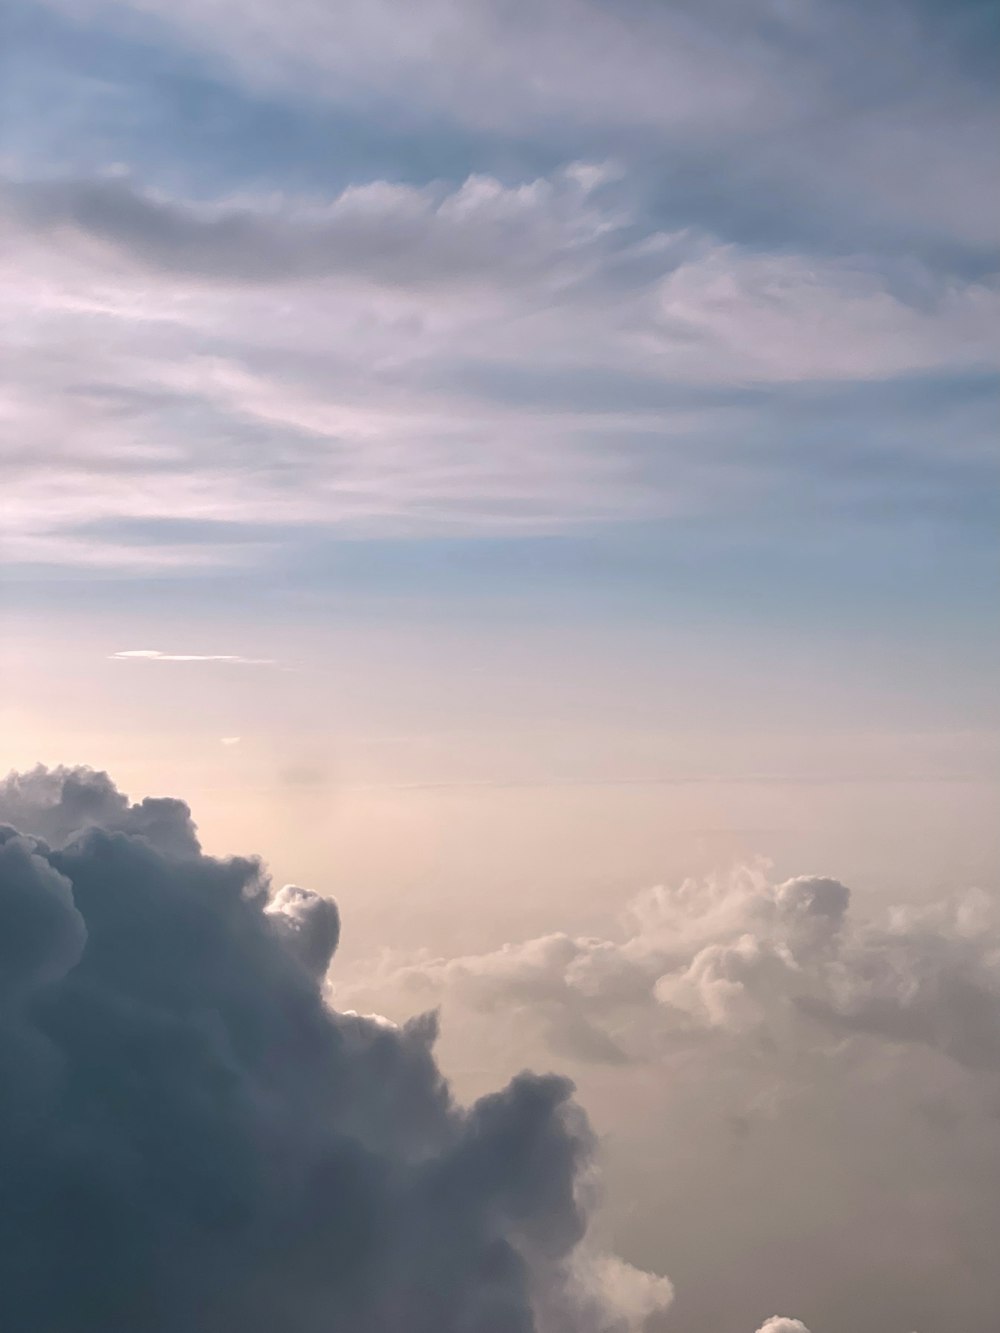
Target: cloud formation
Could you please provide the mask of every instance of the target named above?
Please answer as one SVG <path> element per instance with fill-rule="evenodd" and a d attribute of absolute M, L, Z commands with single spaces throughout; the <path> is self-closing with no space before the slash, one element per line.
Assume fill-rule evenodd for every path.
<path fill-rule="evenodd" d="M 242 656 L 229 654 L 185 654 L 167 653 L 157 650 L 145 649 L 120 650 L 110 655 L 110 660 L 125 660 L 158 661 L 190 663 L 216 662 L 245 665 L 274 665 L 273 659 L 250 658 Z"/>
<path fill-rule="evenodd" d="M 564 1078 L 524 1074 L 466 1108 L 457 1105 L 433 1058 L 437 1021 L 429 1014 L 403 1025 L 328 1009 L 318 987 L 339 938 L 336 905 L 293 885 L 274 892 L 257 860 L 209 858 L 200 851 L 186 805 L 177 801 L 129 802 L 102 773 L 39 769 L 7 780 L 0 792 L 0 817 L 19 823 L 0 832 L 0 1164 L 5 1184 L 0 1210 L 0 1322 L 9 1333 L 271 1333 L 276 1327 L 298 1333 L 635 1333 L 670 1302 L 670 1284 L 601 1253 L 587 1233 L 593 1138 Z"/>
<path fill-rule="evenodd" d="M 991 468 L 984 404 L 938 407 L 954 423 L 949 467 L 938 462 L 940 415 L 921 411 L 902 429 L 898 393 L 887 416 L 872 398 L 859 431 L 850 394 L 857 386 L 915 376 L 982 375 L 995 361 L 996 285 L 982 274 L 943 275 L 921 261 L 761 252 L 694 226 L 665 231 L 644 211 L 632 185 L 605 168 L 574 164 L 513 184 L 479 173 L 456 185 L 411 186 L 384 179 L 347 187 L 331 198 L 248 196 L 206 202 L 162 195 L 128 179 L 22 182 L 10 190 L 10 293 L 20 333 L 11 346 L 8 409 L 22 443 L 5 461 L 11 555 L 24 562 L 83 562 L 138 570 L 257 564 L 308 533 L 374 537 L 550 533 L 640 519 L 741 511 L 823 473 L 826 502 L 852 507 L 854 491 L 885 484 L 896 505 L 923 485 L 964 487 Z M 778 407 L 773 430 L 760 425 Z"/>
<path fill-rule="evenodd" d="M 383 180 L 350 187 L 324 204 L 301 200 L 298 208 L 277 207 L 259 198 L 203 205 L 154 195 L 123 179 L 25 183 L 10 191 L 11 206 L 35 232 L 87 236 L 142 266 L 223 283 L 267 284 L 341 274 L 358 275 L 388 287 L 435 289 L 483 280 L 495 287 L 508 282 L 577 280 L 615 218 L 591 203 L 590 195 L 607 176 L 599 167 L 578 166 L 510 188 L 488 175 L 472 175 L 453 191 L 438 184 L 419 188 Z"/>
<path fill-rule="evenodd" d="M 1000 916 L 990 897 L 976 891 L 930 907 L 897 909 L 882 923 L 851 920 L 849 889 L 835 879 L 804 875 L 773 886 L 761 866 L 749 866 L 711 880 L 648 890 L 629 905 L 625 937 L 619 940 L 550 935 L 479 956 L 404 964 L 390 981 L 416 994 L 455 996 L 485 1012 L 521 1010 L 543 1026 L 553 1046 L 581 1061 L 649 1060 L 702 1037 L 737 1037 L 777 1043 L 804 1039 L 840 1042 L 846 1034 L 865 1034 L 885 1041 L 923 1044 L 968 1067 L 1000 1070 Z"/>
<path fill-rule="evenodd" d="M 4 463 L 9 558 L 28 568 L 84 565 L 139 576 L 308 567 L 321 541 L 542 535 L 698 518 L 709 545 L 727 551 L 742 520 L 799 519 L 810 536 L 831 517 L 861 528 L 877 513 L 874 560 L 889 517 L 907 540 L 927 517 L 964 543 L 995 480 L 997 269 L 994 82 L 982 65 L 990 19 L 979 9 L 900 0 L 872 11 L 836 1 L 606 4 L 583 0 L 339 4 L 48 0 L 36 24 L 14 25 L 28 73 L 14 92 L 2 216 L 10 322 L 6 411 L 15 443 Z M 96 81 L 66 55 L 80 48 L 103 70 Z M 74 94 L 46 99 L 44 88 L 71 83 Z M 191 130 L 200 96 L 215 109 Z"/>
<path fill-rule="evenodd" d="M 0 821 L 56 847 L 65 846 L 74 836 L 91 828 L 143 838 L 157 851 L 169 856 L 192 857 L 199 853 L 197 833 L 188 804 L 176 798 L 145 798 L 132 804 L 105 773 L 79 767 L 46 768 L 40 765 L 25 773 L 12 773 L 0 782 Z"/>
<path fill-rule="evenodd" d="M 994 246 L 995 184 L 989 147 L 997 113 L 981 51 L 992 35 L 988 17 L 967 6 L 941 8 L 903 0 L 871 10 L 827 0 L 792 7 L 767 0 L 657 3 L 641 0 L 622 9 L 587 0 L 552 0 L 544 7 L 488 1 L 434 0 L 416 11 L 399 0 L 346 0 L 334 10 L 303 0 L 279 8 L 267 0 L 248 5 L 222 0 L 208 9 L 189 0 L 86 0 L 68 7 L 66 0 L 48 2 L 117 30 L 199 53 L 223 78 L 256 94 L 358 109 L 387 132 L 402 112 L 423 131 L 446 135 L 449 126 L 483 137 L 533 137 L 559 150 L 592 138 L 630 149 L 649 171 L 662 164 L 674 191 L 716 200 L 721 188 L 702 174 L 729 176 L 742 194 L 770 192 L 743 209 L 769 220 L 772 211 L 800 212 L 807 192 L 845 228 L 860 214 L 867 222 Z M 719 214 L 730 203 L 723 186 Z"/>
<path fill-rule="evenodd" d="M 1000 1225 L 1000 916 L 994 896 L 972 889 L 943 900 L 876 911 L 856 906 L 847 887 L 835 878 L 811 875 L 774 882 L 762 862 L 710 878 L 650 889 L 632 900 L 617 931 L 588 937 L 557 933 L 458 958 L 389 955 L 329 983 L 340 1003 L 379 1003 L 389 1014 L 438 1003 L 446 1020 L 442 1057 L 452 1071 L 504 1067 L 527 1048 L 546 1053 L 577 1082 L 600 1127 L 612 1132 L 609 1175 L 622 1200 L 614 1222 L 655 1264 L 666 1256 L 679 1293 L 676 1320 L 685 1333 L 747 1327 L 747 1310 L 799 1309 L 806 1323 L 772 1318 L 765 1333 L 799 1333 L 804 1328 L 858 1333 L 899 1333 L 956 1322 L 967 1333 L 991 1333 L 1000 1290 L 987 1239 Z"/>

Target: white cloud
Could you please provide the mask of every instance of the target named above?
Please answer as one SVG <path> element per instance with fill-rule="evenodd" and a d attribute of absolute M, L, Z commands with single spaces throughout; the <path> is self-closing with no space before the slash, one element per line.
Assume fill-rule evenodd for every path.
<path fill-rule="evenodd" d="M 416 8 L 402 0 L 345 0 L 333 7 L 315 0 L 198 3 L 193 0 L 47 0 L 51 5 L 140 32 L 145 17 L 153 41 L 166 35 L 219 62 L 225 76 L 268 94 L 352 105 L 377 118 L 378 109 L 404 107 L 408 121 L 440 132 L 449 119 L 468 130 L 568 142 L 597 138 L 658 159 L 680 149 L 682 174 L 691 157 L 744 183 L 745 192 L 761 195 L 766 219 L 770 193 L 791 207 L 809 202 L 820 213 L 925 233 L 982 247 L 994 247 L 998 201 L 992 149 L 997 130 L 995 101 L 962 57 L 975 25 L 899 3 L 861 11 L 827 0 L 791 5 L 767 0 L 608 6 L 593 0 L 550 0 L 543 6 L 483 0 L 432 0 Z"/>
<path fill-rule="evenodd" d="M 674 1289 L 669 1279 L 639 1269 L 613 1254 L 603 1253 L 585 1245 L 576 1254 L 570 1270 L 569 1285 L 575 1299 L 571 1316 L 586 1325 L 590 1320 L 605 1333 L 643 1333 L 660 1325 L 659 1318 L 673 1305 Z M 548 1304 L 543 1291 L 539 1295 L 540 1315 L 554 1330 L 577 1328 L 577 1323 L 566 1323 L 566 1312 Z M 604 1323 L 603 1311 L 613 1311 L 612 1323 Z"/>
<path fill-rule="evenodd" d="M 3 1153 L 26 1167 L 4 1173 L 20 1190 L 3 1192 L 2 1228 L 18 1245 L 2 1252 L 5 1326 L 186 1330 L 210 1306 L 215 1327 L 313 1329 L 528 1329 L 544 1333 L 641 1333 L 670 1300 L 670 1284 L 605 1256 L 591 1226 L 596 1143 L 568 1080 L 529 1073 L 466 1108 L 457 1103 L 433 1056 L 438 1024 L 430 1013 L 400 1027 L 325 1008 L 318 985 L 338 944 L 340 917 L 334 901 L 291 884 L 275 892 L 258 857 L 211 858 L 201 852 L 187 805 L 169 797 L 131 803 L 102 772 L 39 768 L 0 782 L 0 907 L 3 945 L 2 1055 L 16 1099 L 5 1096 Z M 93 1235 L 82 1266 L 80 1228 L 65 1228 L 60 1209 L 37 1206 L 39 1197 L 69 1178 L 81 1187 L 80 1208 Z M 129 1265 L 143 1271 L 142 1296 L 117 1318 Z M 96 1078 L 102 1087 L 101 1113 L 72 1093 Z M 221 1192 L 247 1208 L 206 1215 L 205 1202 Z M 120 1239 L 143 1218 L 125 1270 L 120 1264 Z M 128 1145 L 124 1172 L 108 1149 L 112 1141 Z M 149 1111 L 155 1103 L 163 1122 L 149 1135 Z M 344 1265 L 344 1237 L 359 1239 Z M 207 1014 L 213 1040 L 202 1039 Z"/>
<path fill-rule="evenodd" d="M 754 254 L 695 232 L 651 233 L 623 184 L 595 194 L 610 169 L 580 166 L 512 187 L 480 174 L 451 191 L 372 182 L 326 201 L 249 199 L 207 205 L 146 194 L 125 180 L 29 189 L 17 196 L 6 265 L 12 316 L 4 415 L 17 445 L 4 460 L 8 558 L 151 570 L 241 567 L 268 560 L 277 546 L 312 529 L 346 536 L 560 532 L 574 526 L 712 512 L 751 504 L 774 483 L 760 439 L 766 417 L 726 401 L 733 388 L 853 383 L 907 374 L 965 372 L 995 361 L 996 288 L 979 278 L 944 284 L 922 269 L 908 275 L 915 299 L 868 262 Z M 964 428 L 954 446 L 963 456 L 981 448 L 977 433 Z M 812 453 L 808 468 L 836 467 L 836 459 Z M 920 457 L 920 431 L 910 431 L 903 447 Z"/>
<path fill-rule="evenodd" d="M 185 654 L 167 653 L 150 649 L 121 650 L 110 655 L 110 660 L 131 660 L 194 663 L 220 663 L 244 665 L 274 665 L 273 659 L 261 659 L 229 654 Z M 239 737 L 222 739 L 224 744 L 234 744 L 239 741 Z"/>
<path fill-rule="evenodd" d="M 897 908 L 885 922 L 855 921 L 849 911 L 849 891 L 836 880 L 810 875 L 771 885 L 762 866 L 748 866 L 721 878 L 646 891 L 630 905 L 622 938 L 608 939 L 551 935 L 474 957 L 408 962 L 378 981 L 422 997 L 449 996 L 482 1012 L 516 1014 L 539 1025 L 561 1053 L 584 1061 L 664 1059 L 702 1035 L 743 1039 L 749 1034 L 772 1043 L 840 1046 L 846 1036 L 925 1045 L 968 1067 L 1000 1070 L 1000 915 L 989 897 L 974 891 L 928 908 Z"/>
<path fill-rule="evenodd" d="M 991 1333 L 1000 1292 L 988 1240 L 1000 1224 L 1000 913 L 995 900 L 978 891 L 882 913 L 860 911 L 839 880 L 809 875 L 775 883 L 762 863 L 711 878 L 648 890 L 631 902 L 618 930 L 595 936 L 555 934 L 456 959 L 392 955 L 329 978 L 333 992 L 344 1000 L 400 1017 L 431 1005 L 441 1006 L 445 1059 L 475 1086 L 477 1069 L 519 1066 L 536 1051 L 571 1073 L 609 1142 L 611 1220 L 651 1265 L 671 1272 L 688 1333 L 749 1325 L 748 1312 L 779 1308 L 808 1312 L 809 1327 L 876 1333 L 953 1320 L 967 1333 Z M 772 1319 L 765 1333 L 801 1333 L 801 1323 Z"/>
<path fill-rule="evenodd" d="M 334 9 L 316 0 L 293 0 L 281 10 L 267 0 L 239 5 L 227 0 L 207 8 L 189 0 L 87 0 L 90 14 L 146 13 L 166 22 L 190 42 L 214 52 L 253 85 L 274 88 L 294 86 L 299 93 L 327 100 L 358 101 L 377 95 L 407 102 L 413 115 L 443 110 L 475 125 L 515 129 L 560 116 L 595 124 L 703 129 L 728 123 L 740 115 L 766 124 L 783 106 L 782 90 L 768 84 L 768 69 L 757 68 L 679 13 L 657 7 L 633 7 L 628 17 L 584 0 L 554 0 L 546 6 L 503 6 L 488 0 L 430 0 L 417 12 L 399 0 L 346 0 Z"/>

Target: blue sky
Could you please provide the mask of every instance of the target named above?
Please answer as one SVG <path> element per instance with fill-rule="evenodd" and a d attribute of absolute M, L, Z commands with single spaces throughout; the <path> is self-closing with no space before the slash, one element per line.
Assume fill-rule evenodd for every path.
<path fill-rule="evenodd" d="M 995 647 L 989 600 L 996 573 L 997 97 L 985 53 L 997 27 L 992 4 L 709 3 L 350 3 L 52 2 L 10 7 L 4 93 L 5 248 L 12 307 L 9 365 L 5 598 L 12 623 L 86 623 L 87 650 L 103 659 L 124 647 L 273 658 L 275 636 L 380 619 L 499 636 L 562 624 L 627 659 L 650 636 L 700 632 L 727 643 L 733 671 L 717 702 L 727 716 L 740 711 L 742 657 L 785 657 L 863 675 L 869 714 L 892 716 L 899 699 L 872 661 L 906 665 L 909 726 L 987 723 Z M 548 647 L 538 668 L 553 677 L 590 668 Z M 850 725 L 847 703 L 827 723 Z"/>

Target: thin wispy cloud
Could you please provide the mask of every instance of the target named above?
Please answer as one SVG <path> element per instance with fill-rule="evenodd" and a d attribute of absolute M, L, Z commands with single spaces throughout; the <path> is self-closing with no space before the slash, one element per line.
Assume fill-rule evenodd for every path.
<path fill-rule="evenodd" d="M 961 534 L 995 480 L 995 388 L 964 399 L 955 388 L 996 374 L 999 315 L 994 152 L 997 99 L 982 66 L 977 16 L 903 3 L 864 13 L 836 3 L 791 6 L 639 3 L 621 11 L 584 0 L 529 6 L 432 4 L 252 5 L 253 22 L 237 21 L 244 7 L 92 0 L 73 11 L 110 67 L 119 102 L 143 108 L 131 128 L 81 88 L 73 128 L 49 137 L 76 150 L 47 162 L 9 150 L 6 286 L 12 309 L 9 416 L 22 445 L 5 464 L 7 558 L 30 569 L 87 565 L 118 577 L 268 570 L 319 541 L 540 536 L 700 518 L 703 533 L 724 544 L 737 523 L 781 512 L 862 526 L 875 511 L 904 527 L 929 515 Z M 203 162 L 175 116 L 171 89 L 195 69 L 210 69 L 231 137 L 206 136 Z M 36 56 L 56 63 L 68 9 L 51 0 L 51 40 Z M 331 115 L 346 116 L 342 160 L 318 149 Z M 33 143 L 57 111 L 41 103 L 23 129 Z M 930 381 L 921 402 L 905 385 Z"/>
<path fill-rule="evenodd" d="M 273 659 L 253 658 L 231 654 L 184 654 L 170 653 L 149 649 L 131 649 L 118 651 L 110 655 L 109 660 L 147 661 L 181 663 L 216 663 L 259 666 L 271 666 L 276 664 Z M 231 738 L 227 743 L 236 743 Z"/>
<path fill-rule="evenodd" d="M 934 456 L 939 423 L 915 408 L 871 401 L 858 434 L 854 393 L 915 376 L 982 376 L 996 364 L 1000 295 L 991 279 L 940 274 L 922 262 L 777 253 L 726 243 L 695 227 L 669 232 L 657 228 L 625 186 L 564 170 L 511 187 L 482 175 L 451 189 L 377 183 L 349 188 L 322 207 L 292 196 L 209 205 L 155 196 L 124 180 L 19 186 L 9 288 L 26 340 L 8 362 L 20 375 L 9 408 L 27 445 L 5 464 L 13 505 L 6 543 L 17 562 L 91 563 L 141 571 L 257 567 L 306 536 L 379 538 L 543 534 L 689 516 L 751 515 L 771 497 L 814 506 L 816 484 L 857 512 L 880 500 L 907 509 L 896 476 Z M 947 484 L 960 496 L 990 475 L 988 402 L 975 418 L 942 395 L 955 440 Z M 56 359 L 33 355 L 55 337 L 66 350 Z M 822 390 L 823 408 L 810 413 L 801 398 Z M 828 420 L 841 416 L 845 434 L 831 438 Z M 41 281 L 52 293 L 41 307 L 34 296 Z"/>

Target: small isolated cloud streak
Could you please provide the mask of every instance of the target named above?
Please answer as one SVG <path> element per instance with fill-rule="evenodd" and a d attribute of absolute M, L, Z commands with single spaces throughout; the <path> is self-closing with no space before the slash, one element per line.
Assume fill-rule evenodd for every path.
<path fill-rule="evenodd" d="M 177 654 L 148 649 L 120 650 L 110 655 L 109 660 L 130 660 L 189 663 L 221 663 L 262 666 L 275 665 L 274 659 L 253 658 L 230 654 Z M 234 743 L 240 738 L 230 739 L 226 743 Z"/>

